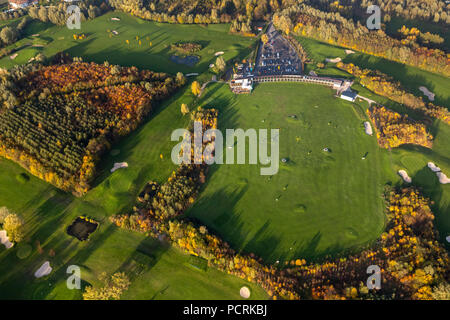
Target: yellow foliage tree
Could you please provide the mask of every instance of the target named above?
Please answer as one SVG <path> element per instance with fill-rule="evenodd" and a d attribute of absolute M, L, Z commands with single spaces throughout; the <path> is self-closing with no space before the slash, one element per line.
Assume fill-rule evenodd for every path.
<path fill-rule="evenodd" d="M 199 96 L 201 92 L 201 88 L 199 83 L 198 81 L 194 81 L 191 86 L 192 93 L 196 96 Z"/>

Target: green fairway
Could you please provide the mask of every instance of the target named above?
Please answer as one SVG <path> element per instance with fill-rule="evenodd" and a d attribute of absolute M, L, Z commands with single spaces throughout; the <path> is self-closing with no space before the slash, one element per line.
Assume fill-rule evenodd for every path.
<path fill-rule="evenodd" d="M 66 27 L 55 26 L 35 21 L 28 26 L 25 31 L 26 37 L 19 42 L 15 47 L 37 40 L 32 34 L 40 34 L 39 38 L 46 39 L 49 43 L 43 48 L 42 52 L 47 58 L 63 50 L 74 56 L 81 56 L 87 61 L 102 63 L 106 60 L 113 64 L 119 64 L 123 66 L 134 66 L 174 74 L 179 71 L 185 73 L 202 73 L 208 70 L 210 64 L 215 62 L 215 52 L 224 51 L 224 59 L 228 60 L 247 56 L 255 44 L 255 39 L 228 34 L 229 25 L 223 24 L 206 26 L 196 25 L 184 25 L 161 23 L 145 21 L 120 12 L 106 14 L 91 21 L 82 22 L 80 30 L 70 30 Z M 178 41 L 198 41 L 203 45 L 203 49 L 195 54 L 202 58 L 194 67 L 175 63 L 171 61 L 170 45 Z M 25 59 L 20 59 L 21 55 L 28 57 L 29 53 L 19 50 L 17 60 L 11 60 L 8 56 L 0 60 L 0 66 L 8 68 L 16 64 L 23 64 Z M 86 34 L 86 40 L 73 40 L 73 34 Z M 111 17 L 119 17 L 121 21 L 111 21 Z M 109 31 L 117 31 L 119 35 L 110 35 Z M 141 41 L 141 46 L 136 39 L 136 35 Z M 126 40 L 130 40 L 127 46 Z"/>
<path fill-rule="evenodd" d="M 239 299 L 239 288 L 245 285 L 252 289 L 252 298 L 267 299 L 266 293 L 259 287 L 237 278 L 212 269 L 205 271 L 196 269 L 189 265 L 189 256 L 142 235 L 121 230 L 110 224 L 107 218 L 111 215 L 128 210 L 134 203 L 136 196 L 147 181 L 151 179 L 161 182 L 166 180 L 175 166 L 170 159 L 170 151 L 174 142 L 169 141 L 172 129 L 185 127 L 189 120 L 188 116 L 183 118 L 179 110 L 181 102 L 191 103 L 192 97 L 188 88 L 164 104 L 148 123 L 115 146 L 116 152 L 105 157 L 97 184 L 84 198 L 77 198 L 59 191 L 27 173 L 17 165 L 7 160 L 0 159 L 0 206 L 6 206 L 24 217 L 26 222 L 26 239 L 22 242 L 34 246 L 31 255 L 22 260 L 17 257 L 18 247 L 7 250 L 1 245 L 0 250 L 0 299 L 81 299 L 81 292 L 68 290 L 64 283 L 68 276 L 65 272 L 68 266 L 73 264 L 81 267 L 83 280 L 93 284 L 101 272 L 127 271 L 131 256 L 137 249 L 148 254 L 152 262 L 142 274 L 134 277 L 130 291 L 125 294 L 127 299 Z M 66 234 L 64 229 L 79 215 L 89 216 L 100 222 L 100 228 L 90 236 L 89 241 L 82 243 Z M 34 279 L 33 274 L 45 260 L 50 261 L 54 271 L 49 277 L 42 279 Z M 129 163 L 129 167 L 110 174 L 109 170 L 116 161 L 125 161 Z M 37 252 L 36 240 L 40 242 L 42 253 Z M 52 249 L 55 253 L 54 258 L 48 253 Z M 19 178 L 25 174 L 29 179 Z M 160 154 L 165 155 L 162 161 Z"/>
<path fill-rule="evenodd" d="M 296 37 L 310 56 L 316 63 L 320 62 L 324 62 L 326 58 L 333 58 L 338 57 L 342 58 L 344 63 L 352 63 L 360 67 L 369 69 L 378 70 L 392 77 L 399 82 L 409 91 L 418 96 L 423 96 L 426 102 L 427 99 L 419 89 L 420 86 L 425 86 L 436 95 L 434 103 L 445 107 L 450 108 L 450 92 L 448 89 L 450 85 L 450 80 L 444 76 L 425 71 L 420 69 L 377 57 L 367 54 L 357 52 L 347 55 L 344 48 L 332 45 L 315 40 L 303 37 Z M 328 63 L 326 68 L 322 70 L 319 69 L 319 74 L 334 76 L 342 76 L 349 75 L 341 70 L 337 69 L 333 63 Z"/>
<path fill-rule="evenodd" d="M 198 200 L 187 214 L 201 220 L 230 242 L 235 248 L 258 254 L 270 262 L 300 257 L 311 258 L 360 246 L 377 238 L 384 228 L 384 218 L 381 195 L 389 165 L 381 155 L 375 138 L 365 135 L 362 122 L 357 116 L 351 104 L 334 97 L 332 90 L 319 86 L 294 83 L 290 84 L 259 84 L 251 95 L 232 96 L 227 86 L 211 86 L 206 93 L 207 98 L 202 105 L 220 108 L 219 123 L 220 128 L 280 128 L 280 158 L 289 158 L 287 163 L 280 163 L 280 172 L 272 177 L 261 176 L 257 165 L 216 165 L 212 168 L 207 185 Z M 287 117 L 294 114 L 298 116 L 297 120 Z M 322 148 L 329 148 L 332 152 L 324 152 Z M 367 160 L 361 159 L 367 152 Z"/>

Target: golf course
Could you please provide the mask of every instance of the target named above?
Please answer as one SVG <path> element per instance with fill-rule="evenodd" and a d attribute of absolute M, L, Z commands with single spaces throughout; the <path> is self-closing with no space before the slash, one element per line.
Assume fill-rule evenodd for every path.
<path fill-rule="evenodd" d="M 83 299 L 82 290 L 69 290 L 66 285 L 68 266 L 75 265 L 81 268 L 82 287 L 98 284 L 100 273 L 127 272 L 132 283 L 121 299 L 165 300 L 174 299 L 242 299 L 238 291 L 244 286 L 250 289 L 250 299 L 267 299 L 271 296 L 257 284 L 208 266 L 201 258 L 189 255 L 165 241 L 120 228 L 110 222 L 110 216 L 132 212 L 138 196 L 150 180 L 163 185 L 177 168 L 170 158 L 176 142 L 170 140 L 173 130 L 188 127 L 192 119 L 180 111 L 180 106 L 185 103 L 191 111 L 199 107 L 218 110 L 218 129 L 270 129 L 279 129 L 279 172 L 272 176 L 260 175 L 261 164 L 214 164 L 209 167 L 205 183 L 201 185 L 199 195 L 181 217 L 191 219 L 225 241 L 237 252 L 261 257 L 263 262 L 282 269 L 285 264 L 297 258 L 317 261 L 361 251 L 375 243 L 387 227 L 385 187 L 406 187 L 397 170 L 406 170 L 415 186 L 430 198 L 440 241 L 450 249 L 444 238 L 450 234 L 450 186 L 442 184 L 426 164 L 431 161 L 450 177 L 450 126 L 437 119 L 427 125 L 434 138 L 432 149 L 407 144 L 393 149 L 380 149 L 376 134 L 367 135 L 364 130 L 369 104 L 361 99 L 351 102 L 339 98 L 331 88 L 307 83 L 257 83 L 251 93 L 235 95 L 225 81 L 208 84 L 199 97 L 190 92 L 193 80 L 204 83 L 214 75 L 209 66 L 217 60 L 215 53 L 224 51 L 222 56 L 229 66 L 250 57 L 260 39 L 229 33 L 229 24 L 185 25 L 145 21 L 125 13 L 111 12 L 83 23 L 80 31 L 33 20 L 25 30 L 25 37 L 13 44 L 17 57 L 12 60 L 9 54 L 0 59 L 0 67 L 7 69 L 26 63 L 40 53 L 49 58 L 63 51 L 73 57 L 82 57 L 84 61 L 136 67 L 172 75 L 198 73 L 196 77 L 187 77 L 187 84 L 167 99 L 159 102 L 139 128 L 117 141 L 98 163 L 98 173 L 91 189 L 80 197 L 64 192 L 36 177 L 11 160 L 0 158 L 0 205 L 22 216 L 26 230 L 24 240 L 8 250 L 0 244 L 0 299 Z M 299 42 L 315 62 L 337 57 L 364 68 L 377 69 L 393 77 L 415 95 L 422 95 L 419 86 L 426 86 L 436 94 L 435 104 L 450 108 L 450 80 L 442 76 L 362 53 L 345 54 L 345 49 L 311 39 L 299 37 Z M 195 54 L 200 60 L 193 66 L 172 62 L 171 45 L 180 41 L 194 41 L 203 47 Z M 67 227 L 80 216 L 93 218 L 99 225 L 86 242 L 67 235 Z M 417 120 L 417 115 L 398 103 L 375 94 L 355 81 L 352 88 L 362 95 Z M 312 70 L 323 76 L 354 79 L 331 63 L 322 68 L 307 64 L 305 74 Z M 44 278 L 35 278 L 34 273 L 46 261 L 51 261 L 52 272 Z M 110 172 L 116 163 L 127 163 L 126 167 Z M 74 33 L 86 35 L 86 39 L 74 40 Z"/>

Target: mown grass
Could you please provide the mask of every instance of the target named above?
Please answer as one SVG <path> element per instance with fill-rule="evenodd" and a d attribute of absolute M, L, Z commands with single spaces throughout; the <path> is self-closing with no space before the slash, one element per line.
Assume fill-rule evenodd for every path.
<path fill-rule="evenodd" d="M 386 158 L 382 157 L 375 138 L 365 135 L 362 119 L 358 118 L 351 104 L 333 96 L 333 91 L 320 86 L 295 83 L 291 84 L 268 84 L 258 85 L 252 94 L 234 96 L 224 84 L 208 87 L 202 105 L 220 108 L 219 125 L 221 129 L 236 128 L 257 128 L 280 129 L 280 158 L 288 158 L 288 163 L 280 163 L 280 171 L 272 177 L 259 175 L 260 165 L 216 165 L 212 167 L 208 181 L 198 200 L 187 214 L 200 220 L 223 237 L 239 250 L 256 253 L 271 262 L 299 257 L 315 258 L 330 254 L 334 254 L 366 244 L 377 238 L 384 228 L 384 216 L 381 196 L 384 183 L 390 168 Z M 297 120 L 288 117 L 296 114 Z M 326 146 L 331 152 L 323 152 Z M 367 152 L 367 160 L 361 159 Z"/>

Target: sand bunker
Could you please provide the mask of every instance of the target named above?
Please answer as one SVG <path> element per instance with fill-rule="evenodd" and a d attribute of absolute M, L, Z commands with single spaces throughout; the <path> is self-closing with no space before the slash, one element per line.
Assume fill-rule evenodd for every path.
<path fill-rule="evenodd" d="M 446 184 L 450 183 L 450 180 L 443 172 L 442 173 L 440 168 L 436 166 L 433 162 L 428 162 L 427 166 L 434 172 L 435 172 L 437 177 L 438 177 L 440 183 L 442 184 Z"/>
<path fill-rule="evenodd" d="M 216 52 L 215 55 L 215 56 L 219 56 L 224 54 L 224 52 L 222 51 L 218 51 L 220 52 Z"/>
<path fill-rule="evenodd" d="M 128 163 L 126 162 L 122 162 L 120 163 L 115 163 L 112 169 L 111 168 L 111 173 L 112 173 L 121 168 L 126 168 L 128 167 Z"/>
<path fill-rule="evenodd" d="M 110 19 L 113 21 L 120 21 L 120 18 L 114 17 Z"/>
<path fill-rule="evenodd" d="M 345 52 L 347 54 L 349 54 L 356 53 L 352 50 L 346 49 Z"/>
<path fill-rule="evenodd" d="M 427 166 L 434 172 L 440 172 L 441 170 L 440 168 L 436 166 L 433 162 L 428 162 Z"/>
<path fill-rule="evenodd" d="M 191 73 L 184 75 L 187 77 L 200 75 L 197 73 Z"/>
<path fill-rule="evenodd" d="M 16 53 L 10 56 L 11 61 L 12 60 L 13 60 L 19 55 Z"/>
<path fill-rule="evenodd" d="M 373 135 L 373 131 L 371 126 L 369 122 L 367 121 L 365 121 L 364 124 L 365 129 L 365 133 L 368 135 Z"/>
<path fill-rule="evenodd" d="M 450 178 L 449 178 L 442 172 L 437 172 L 436 174 L 439 179 L 439 182 L 442 184 L 446 184 L 450 183 Z"/>
<path fill-rule="evenodd" d="M 14 244 L 10 242 L 8 236 L 7 237 L 7 232 L 5 230 L 1 230 L 0 233 L 0 243 L 4 245 L 6 249 L 10 249 Z"/>
<path fill-rule="evenodd" d="M 309 73 L 309 75 L 317 77 L 317 73 L 311 70 Z"/>
<path fill-rule="evenodd" d="M 248 299 L 250 296 L 250 291 L 248 287 L 245 286 L 240 289 L 240 296 L 243 298 Z"/>
<path fill-rule="evenodd" d="M 331 58 L 326 58 L 325 61 L 328 62 L 334 63 L 341 62 L 342 59 L 339 57 L 335 57 L 337 58 L 329 59 Z"/>
<path fill-rule="evenodd" d="M 215 65 L 214 64 L 210 64 L 209 67 L 209 68 L 213 68 Z"/>
<path fill-rule="evenodd" d="M 405 170 L 399 170 L 398 173 L 406 183 L 411 183 L 412 181 L 412 179 L 410 178 Z"/>
<path fill-rule="evenodd" d="M 112 32 L 114 35 L 118 35 L 119 34 L 118 31 L 114 30 L 112 30 Z"/>
<path fill-rule="evenodd" d="M 33 34 L 32 37 L 39 37 L 41 35 L 39 34 Z"/>
<path fill-rule="evenodd" d="M 34 276 L 37 278 L 40 278 L 45 276 L 51 273 L 52 269 L 50 266 L 50 265 L 49 261 L 47 261 L 35 272 Z"/>
<path fill-rule="evenodd" d="M 418 88 L 420 89 L 418 90 L 422 91 L 425 96 L 427 96 L 430 101 L 434 101 L 435 95 L 433 92 L 429 91 L 426 87 L 422 86 Z"/>
<path fill-rule="evenodd" d="M 450 243 L 450 236 L 447 236 L 446 239 L 446 241 Z"/>

